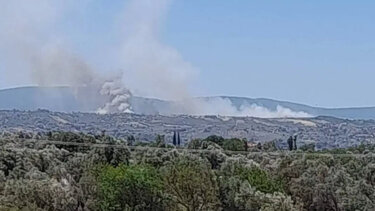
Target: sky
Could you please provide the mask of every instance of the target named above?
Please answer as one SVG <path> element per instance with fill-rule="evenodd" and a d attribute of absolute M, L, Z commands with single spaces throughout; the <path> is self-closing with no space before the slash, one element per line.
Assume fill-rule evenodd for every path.
<path fill-rule="evenodd" d="M 195 73 L 189 78 L 188 89 L 192 96 L 226 95 L 259 98 L 269 98 L 327 107 L 375 106 L 375 98 L 373 93 L 375 89 L 375 24 L 375 1 L 359 1 L 336 0 L 328 1 L 300 1 L 288 0 L 284 1 L 238 0 L 171 0 L 165 8 L 158 23 L 156 23 L 159 42 L 176 52 Z M 102 0 L 84 0 L 85 3 L 65 12 L 63 16 L 53 28 L 53 34 L 64 35 L 64 39 L 71 45 L 74 52 L 81 55 L 91 64 L 104 73 L 109 69 L 121 68 L 112 51 L 122 38 L 121 27 L 127 28 L 119 23 L 119 18 L 124 12 L 123 8 L 127 1 L 119 0 L 106 1 Z M 9 70 L 0 59 L 0 89 L 33 84 L 26 72 L 21 70 L 23 66 L 18 67 L 17 71 Z M 132 77 L 125 74 L 124 79 L 132 86 Z M 0 58 L 2 60 L 7 52 L 1 51 Z"/>

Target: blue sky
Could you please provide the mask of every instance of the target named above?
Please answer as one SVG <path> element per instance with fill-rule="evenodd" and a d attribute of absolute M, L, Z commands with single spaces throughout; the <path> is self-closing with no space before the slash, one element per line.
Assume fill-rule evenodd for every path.
<path fill-rule="evenodd" d="M 192 93 L 197 96 L 216 95 L 224 95 L 271 98 L 309 104 L 315 106 L 336 107 L 359 106 L 375 106 L 374 90 L 375 66 L 375 24 L 375 1 L 349 1 L 343 0 L 321 1 L 288 1 L 208 0 L 174 0 L 161 24 L 160 35 L 161 42 L 176 49 L 186 61 L 190 63 L 199 73 L 189 84 Z M 113 23 L 124 4 L 122 0 L 105 1 L 93 0 L 87 7 L 73 12 L 74 15 L 65 14 L 65 18 L 57 28 L 70 40 L 75 50 L 97 65 L 111 60 L 111 53 L 102 54 L 94 53 L 98 49 L 110 49 L 119 38 Z M 19 86 L 21 82 L 10 78 L 1 78 L 0 87 Z"/>
<path fill-rule="evenodd" d="M 375 76 L 375 45 L 374 41 L 375 33 L 374 21 L 375 15 L 373 11 L 375 5 L 373 1 L 361 1 L 361 3 L 349 1 L 235 1 L 176 1 L 171 8 L 164 33 L 164 40 L 179 50 L 185 58 L 201 70 L 201 75 L 198 84 L 204 87 L 207 94 L 223 94 L 256 97 L 266 97 L 307 103 L 312 105 L 333 106 L 350 106 L 375 105 L 375 101 L 373 93 L 375 86 L 374 80 Z"/>

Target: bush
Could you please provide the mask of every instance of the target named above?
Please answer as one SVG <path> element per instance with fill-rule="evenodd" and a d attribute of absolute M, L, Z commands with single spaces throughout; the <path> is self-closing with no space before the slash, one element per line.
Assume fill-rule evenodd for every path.
<path fill-rule="evenodd" d="M 212 142 L 221 146 L 222 146 L 225 140 L 223 137 L 214 135 L 212 135 L 208 137 L 205 139 L 205 141 Z"/>
<path fill-rule="evenodd" d="M 97 178 L 98 188 L 99 206 L 101 210 L 124 210 L 128 209 L 133 210 L 163 210 L 163 202 L 162 189 L 163 185 L 161 177 L 156 170 L 152 167 L 144 165 L 132 165 L 128 166 L 122 165 L 115 167 L 108 165 L 98 167 L 95 171 Z"/>
<path fill-rule="evenodd" d="M 311 143 L 303 145 L 299 148 L 301 151 L 308 152 L 314 152 L 315 150 L 315 143 Z"/>
<path fill-rule="evenodd" d="M 192 149 L 200 149 L 202 144 L 202 140 L 200 139 L 194 139 L 192 140 L 188 143 L 188 144 L 187 148 Z"/>
<path fill-rule="evenodd" d="M 202 151 L 191 151 L 165 148 L 159 149 L 149 147 L 132 150 L 119 145 L 122 141 L 106 137 L 105 134 L 97 137 L 77 134 L 55 132 L 50 134 L 50 139 L 57 138 L 67 142 L 88 143 L 92 140 L 96 143 L 108 143 L 106 147 L 67 148 L 65 144 L 60 148 L 50 145 L 39 145 L 32 140 L 27 141 L 7 135 L 6 139 L 0 139 L 0 210 L 138 210 L 267 210 L 375 210 L 375 166 L 374 145 L 363 145 L 346 149 L 318 151 L 311 153 L 245 153 L 223 152 L 222 147 L 235 147 L 238 140 L 231 141 L 216 137 L 194 141 L 192 145 L 200 149 L 207 149 Z M 341 156 L 334 153 L 346 153 Z M 275 145 L 270 142 L 271 149 Z"/>
<path fill-rule="evenodd" d="M 246 151 L 246 144 L 248 144 L 244 141 L 239 139 L 234 138 L 232 139 L 226 139 L 223 143 L 222 148 L 223 146 L 223 149 L 231 151 Z"/>
<path fill-rule="evenodd" d="M 289 196 L 284 195 L 283 184 L 280 180 L 273 179 L 265 170 L 260 169 L 256 163 L 240 157 L 236 158 L 229 158 L 222 166 L 222 167 L 218 173 L 220 192 L 220 199 L 224 210 L 276 210 L 268 207 L 278 207 L 278 210 L 294 210 L 292 209 L 280 209 L 283 207 L 292 207 L 292 201 Z"/>
<path fill-rule="evenodd" d="M 240 167 L 236 168 L 234 174 L 239 176 L 240 179 L 248 181 L 251 186 L 264 193 L 284 192 L 283 191 L 283 183 L 280 179 L 275 180 L 270 177 L 266 171 L 259 168 L 259 167 L 254 166 L 249 168 L 245 167 Z"/>
<path fill-rule="evenodd" d="M 163 175 L 165 182 L 165 190 L 174 204 L 173 210 L 216 210 L 219 204 L 218 195 L 218 189 L 214 174 L 208 166 L 200 160 L 185 157 L 181 157 L 174 161 L 163 168 Z"/>
<path fill-rule="evenodd" d="M 224 138 L 220 136 L 213 135 L 203 139 L 194 139 L 188 143 L 188 148 L 193 149 L 206 149 L 210 146 L 215 145 L 213 146 L 218 146 L 225 150 L 234 151 L 246 151 L 247 149 L 246 141 L 239 139 L 235 138 L 229 139 L 224 139 Z"/>

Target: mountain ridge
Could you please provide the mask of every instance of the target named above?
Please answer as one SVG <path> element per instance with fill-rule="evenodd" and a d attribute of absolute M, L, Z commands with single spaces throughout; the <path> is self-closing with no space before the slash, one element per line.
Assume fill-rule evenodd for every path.
<path fill-rule="evenodd" d="M 28 110 L 45 109 L 53 111 L 70 112 L 94 112 L 102 102 L 96 96 L 92 96 L 83 104 L 79 101 L 75 95 L 76 89 L 69 87 L 62 86 L 56 87 L 48 87 L 29 86 L 25 87 L 19 87 L 4 89 L 0 89 L 0 110 L 10 110 L 14 109 L 21 110 Z M 196 97 L 199 99 L 208 100 L 218 98 L 229 100 L 233 106 L 239 109 L 245 105 L 256 105 L 274 111 L 280 106 L 289 109 L 294 112 L 304 112 L 314 116 L 330 116 L 339 118 L 358 119 L 375 119 L 375 107 L 358 107 L 336 108 L 329 108 L 317 107 L 303 104 L 265 98 L 253 98 L 233 96 L 209 96 L 207 97 Z M 144 114 L 157 114 L 165 112 L 169 110 L 173 107 L 174 101 L 163 100 L 154 98 L 149 98 L 133 96 L 130 100 L 135 113 Z"/>

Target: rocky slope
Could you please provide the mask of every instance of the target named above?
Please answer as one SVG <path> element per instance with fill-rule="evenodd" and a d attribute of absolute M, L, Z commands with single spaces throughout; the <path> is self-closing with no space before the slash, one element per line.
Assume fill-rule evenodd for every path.
<path fill-rule="evenodd" d="M 314 142 L 318 149 L 324 148 L 343 147 L 357 145 L 361 143 L 375 143 L 375 120 L 347 120 L 328 117 L 304 118 L 290 118 L 268 119 L 244 117 L 200 116 L 190 116 L 184 115 L 172 116 L 150 115 L 126 114 L 100 115 L 92 113 L 71 113 L 51 112 L 46 110 L 28 111 L 0 111 L 0 131 L 28 131 L 33 132 L 64 131 L 71 131 L 98 134 L 104 130 L 110 135 L 121 138 L 126 138 L 130 135 L 134 135 L 137 140 L 144 141 L 152 141 L 158 133 L 166 136 L 167 141 L 171 141 L 173 131 L 180 131 L 183 141 L 186 142 L 194 138 L 202 138 L 211 135 L 219 135 L 225 137 L 230 137 L 245 138 L 250 141 L 263 142 L 276 140 L 280 146 L 285 146 L 286 140 L 290 135 L 298 134 L 299 138 L 299 144 Z"/>

